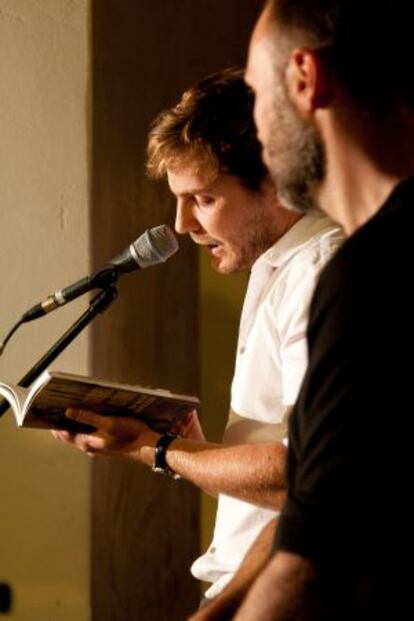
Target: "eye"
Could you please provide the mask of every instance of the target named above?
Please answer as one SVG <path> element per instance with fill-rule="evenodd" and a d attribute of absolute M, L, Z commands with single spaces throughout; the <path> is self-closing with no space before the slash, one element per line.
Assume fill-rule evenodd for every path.
<path fill-rule="evenodd" d="M 214 197 L 205 195 L 203 195 L 197 197 L 197 202 L 200 207 L 207 207 L 212 205 L 215 201 Z"/>

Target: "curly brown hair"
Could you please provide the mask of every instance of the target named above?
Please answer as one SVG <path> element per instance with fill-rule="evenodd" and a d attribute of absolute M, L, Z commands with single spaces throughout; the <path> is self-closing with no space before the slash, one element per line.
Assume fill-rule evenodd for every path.
<path fill-rule="evenodd" d="M 245 186 L 254 191 L 258 191 L 268 174 L 261 157 L 261 146 L 258 140 L 253 117 L 253 94 L 244 81 L 244 70 L 236 68 L 229 68 L 205 78 L 185 91 L 177 105 L 160 113 L 153 123 L 149 135 L 147 169 L 149 176 L 153 178 L 160 178 L 166 175 L 167 170 L 190 166 L 211 173 L 224 173 L 238 178 Z"/>

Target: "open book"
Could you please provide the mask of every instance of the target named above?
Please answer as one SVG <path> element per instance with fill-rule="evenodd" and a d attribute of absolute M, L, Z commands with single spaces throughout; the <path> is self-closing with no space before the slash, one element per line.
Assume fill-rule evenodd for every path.
<path fill-rule="evenodd" d="M 87 432 L 94 431 L 92 427 L 66 418 L 64 412 L 69 407 L 78 407 L 91 410 L 104 415 L 137 417 L 142 419 L 154 429 L 158 431 L 167 431 L 175 421 L 185 417 L 190 411 L 200 405 L 198 398 L 173 393 L 167 390 L 144 388 L 140 386 L 107 382 L 103 380 L 66 373 L 47 370 L 28 388 L 0 383 L 0 396 L 9 402 L 18 426 L 47 429 L 62 429 Z"/>

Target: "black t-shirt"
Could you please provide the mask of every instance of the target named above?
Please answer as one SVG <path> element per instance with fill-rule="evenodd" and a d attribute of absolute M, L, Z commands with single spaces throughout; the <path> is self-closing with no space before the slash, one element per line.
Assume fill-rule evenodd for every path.
<path fill-rule="evenodd" d="M 274 549 L 291 551 L 346 575 L 368 577 L 372 590 L 367 610 L 385 596 L 390 603 L 396 590 L 404 592 L 403 583 L 408 574 L 405 559 L 412 563 L 412 514 L 414 443 L 413 427 L 414 355 L 414 177 L 399 184 L 377 214 L 347 240 L 322 273 L 312 301 L 308 332 L 309 364 L 296 405 L 290 419 L 288 465 L 288 497 L 280 519 Z"/>

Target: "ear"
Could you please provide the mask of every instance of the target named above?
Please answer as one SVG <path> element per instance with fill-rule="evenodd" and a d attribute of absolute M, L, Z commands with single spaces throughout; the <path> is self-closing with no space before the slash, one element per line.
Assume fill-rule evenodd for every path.
<path fill-rule="evenodd" d="M 292 50 L 286 71 L 286 78 L 289 93 L 299 112 L 306 116 L 310 114 L 319 108 L 325 108 L 331 100 L 331 85 L 328 72 L 326 67 L 315 51 L 305 48 L 301 48 Z"/>

